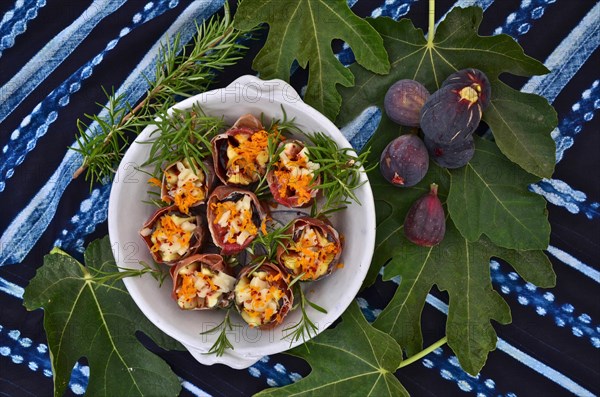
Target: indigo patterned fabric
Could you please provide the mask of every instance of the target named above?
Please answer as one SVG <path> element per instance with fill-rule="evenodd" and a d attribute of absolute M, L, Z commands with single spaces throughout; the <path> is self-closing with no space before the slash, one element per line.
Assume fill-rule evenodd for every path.
<path fill-rule="evenodd" d="M 106 103 L 100 86 L 124 93 L 130 102 L 136 102 L 148 89 L 144 76 L 153 70 L 160 41 L 177 33 L 189 41 L 197 23 L 219 11 L 225 0 L 2 0 L 0 7 L 0 396 L 52 396 L 52 371 L 42 323 L 43 311 L 27 312 L 22 304 L 23 290 L 53 245 L 80 256 L 87 243 L 107 233 L 106 219 L 110 185 L 89 187 L 83 179 L 72 180 L 71 176 L 81 163 L 81 157 L 67 148 L 74 143 L 76 119 L 98 111 L 97 103 Z M 474 377 L 463 372 L 451 350 L 446 345 L 398 372 L 398 377 L 413 395 L 436 396 L 466 395 L 481 396 L 591 396 L 600 394 L 600 262 L 600 203 L 600 125 L 597 112 L 600 105 L 600 2 L 593 0 L 437 0 L 437 18 L 455 6 L 479 5 L 485 10 L 481 34 L 511 34 L 524 48 L 526 53 L 539 59 L 553 72 L 529 79 L 506 77 L 507 83 L 516 88 L 543 96 L 556 107 L 560 122 L 552 134 L 557 146 L 555 175 L 529 187 L 547 200 L 552 228 L 551 242 L 547 250 L 558 276 L 557 287 L 546 291 L 526 282 L 507 265 L 491 260 L 490 269 L 493 285 L 512 307 L 513 324 L 497 327 L 498 344 L 481 373 Z M 202 366 L 185 353 L 156 350 L 181 378 L 182 396 L 241 396 L 297 381 L 311 371 L 305 362 L 284 354 L 265 357 L 247 370 L 234 370 L 221 365 Z M 427 0 L 348 0 L 349 5 L 361 16 L 411 17 L 418 27 L 426 28 Z M 422 320 L 426 346 L 442 337 L 448 305 L 446 296 L 433 289 L 428 297 Z M 357 149 L 363 146 L 377 126 L 381 112 L 373 107 L 341 130 Z M 394 282 L 381 283 L 356 298 L 368 321 L 375 319 L 393 293 Z M 74 367 L 68 394 L 83 395 L 91 372 L 84 359 Z M 218 77 L 221 86 L 243 74 L 252 73 L 251 60 L 261 42 L 255 41 L 247 58 Z M 294 70 L 293 84 L 300 93 L 306 77 L 302 70 Z M 343 44 L 337 48 L 341 62 L 352 63 L 352 53 Z"/>

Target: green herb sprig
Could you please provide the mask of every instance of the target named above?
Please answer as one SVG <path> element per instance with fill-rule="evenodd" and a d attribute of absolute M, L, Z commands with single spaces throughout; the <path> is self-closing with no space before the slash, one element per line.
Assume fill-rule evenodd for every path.
<path fill-rule="evenodd" d="M 99 182 L 107 183 L 112 177 L 129 144 L 128 135 L 135 136 L 145 127 L 154 123 L 154 115 L 163 113 L 176 102 L 176 97 L 187 97 L 206 90 L 213 81 L 215 73 L 235 63 L 243 57 L 247 47 L 240 43 L 242 36 L 250 35 L 250 32 L 240 32 L 234 28 L 227 1 L 223 17 L 215 16 L 197 27 L 197 33 L 190 45 L 183 45 L 180 35 L 176 35 L 170 44 L 168 40 L 161 46 L 153 79 L 148 76 L 150 87 L 145 97 L 134 107 L 125 101 L 125 95 L 115 96 L 114 92 L 108 96 L 108 105 L 100 105 L 108 115 L 84 115 L 92 122 L 88 124 L 78 120 L 77 145 L 70 148 L 83 156 L 83 162 L 73 175 L 75 179 L 85 172 L 85 179 L 90 181 L 90 185 Z M 95 130 L 91 133 L 90 126 Z"/>
<path fill-rule="evenodd" d="M 232 310 L 231 308 L 226 311 L 225 317 L 221 323 L 214 327 L 206 331 L 200 333 L 200 335 L 212 334 L 219 331 L 219 335 L 214 343 L 206 354 L 215 354 L 219 357 L 222 356 L 227 349 L 234 349 L 233 345 L 230 342 L 227 337 L 227 330 L 233 330 L 233 325 L 230 319 L 230 311 Z"/>
<path fill-rule="evenodd" d="M 301 311 L 301 319 L 295 324 L 288 327 L 283 330 L 284 334 L 283 339 L 290 339 L 290 345 L 301 339 L 305 342 L 316 336 L 318 329 L 317 325 L 313 323 L 308 315 L 307 310 L 308 306 L 322 313 L 326 314 L 327 312 L 325 309 L 311 301 L 307 298 L 302 288 L 299 284 L 294 284 L 296 293 L 294 295 L 298 294 L 300 297 L 300 301 L 298 305 Z"/>
<path fill-rule="evenodd" d="M 85 117 L 92 122 L 88 124 L 80 119 L 76 120 L 79 134 L 76 138 L 77 145 L 69 148 L 79 153 L 84 157 L 84 163 L 74 173 L 73 178 L 76 178 L 87 169 L 85 178 L 90 181 L 90 190 L 94 182 L 102 181 L 116 172 L 117 167 L 122 158 L 123 154 L 129 143 L 128 133 L 134 129 L 134 119 L 125 116 L 131 113 L 131 107 L 125 101 L 125 94 L 115 96 L 114 88 L 111 94 L 102 88 L 109 102 L 105 105 L 97 103 L 106 114 L 104 118 L 94 115 L 85 114 Z M 96 134 L 87 134 L 94 122 L 96 126 Z"/>
<path fill-rule="evenodd" d="M 139 269 L 135 269 L 118 267 L 120 271 L 119 272 L 109 271 L 104 271 L 100 269 L 89 269 L 92 277 L 92 281 L 98 284 L 102 284 L 111 285 L 118 281 L 128 277 L 139 277 L 145 274 L 150 274 L 159 284 L 161 286 L 169 274 L 166 270 L 159 265 L 153 262 L 149 264 L 143 261 L 139 261 L 139 264 L 143 267 Z"/>
<path fill-rule="evenodd" d="M 291 221 L 279 227 L 271 228 L 266 234 L 261 230 L 255 238 L 246 249 L 249 254 L 255 257 L 254 262 L 268 261 L 273 259 L 279 247 L 285 248 L 285 243 L 292 237 L 290 233 L 286 233 L 292 223 Z"/>
<path fill-rule="evenodd" d="M 156 129 L 150 136 L 150 140 L 138 142 L 151 145 L 150 153 L 148 159 L 141 167 L 154 165 L 153 177 L 161 179 L 163 166 L 173 163 L 184 157 L 194 172 L 197 173 L 196 165 L 204 169 L 203 160 L 213 154 L 210 142 L 212 138 L 224 130 L 225 124 L 222 118 L 207 116 L 199 106 L 194 105 L 191 110 L 174 110 L 172 116 L 162 112 L 156 119 Z"/>
<path fill-rule="evenodd" d="M 320 183 L 314 188 L 321 190 L 325 199 L 324 203 L 319 205 L 315 202 L 311 209 L 311 216 L 316 217 L 340 210 L 344 208 L 353 201 L 360 204 L 359 198 L 355 195 L 354 190 L 366 183 L 366 179 L 361 181 L 361 174 L 371 171 L 376 165 L 366 169 L 361 169 L 365 164 L 366 160 L 370 153 L 370 149 L 363 150 L 360 155 L 355 155 L 353 149 L 347 148 L 340 148 L 333 139 L 321 132 L 305 134 L 313 144 L 307 146 L 312 162 L 319 164 L 319 168 L 314 171 L 314 180 L 320 179 Z"/>

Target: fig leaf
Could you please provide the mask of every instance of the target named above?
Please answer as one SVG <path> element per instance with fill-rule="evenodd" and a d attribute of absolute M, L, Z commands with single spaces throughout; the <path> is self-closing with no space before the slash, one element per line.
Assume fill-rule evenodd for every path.
<path fill-rule="evenodd" d="M 451 172 L 432 164 L 430 170 L 422 182 L 413 187 L 402 189 L 402 194 L 375 171 L 369 176 L 377 201 L 376 208 L 383 208 L 387 210 L 378 214 L 377 239 L 372 264 L 365 284 L 373 283 L 384 263 L 383 279 L 388 280 L 400 275 L 400 282 L 393 298 L 373 324 L 377 328 L 393 336 L 410 357 L 422 350 L 421 315 L 428 294 L 434 285 L 449 295 L 449 314 L 446 326 L 446 333 L 449 345 L 456 354 L 463 369 L 474 375 L 482 368 L 489 352 L 495 349 L 497 338 L 491 320 L 504 324 L 511 322 L 510 309 L 504 300 L 492 287 L 490 273 L 490 257 L 498 257 L 509 262 L 524 279 L 540 287 L 552 287 L 555 282 L 555 275 L 550 262 L 542 250 L 516 250 L 503 248 L 496 245 L 484 235 L 475 241 L 466 240 L 447 215 L 445 236 L 440 244 L 433 247 L 420 247 L 408 241 L 403 233 L 403 221 L 412 203 L 429 190 L 429 185 L 435 181 L 438 185 L 438 196 L 443 203 L 448 201 Z M 374 144 L 378 144 L 379 139 L 374 139 Z"/>
<path fill-rule="evenodd" d="M 420 247 L 411 243 L 400 232 L 393 235 L 383 244 L 396 247 L 397 254 L 384 270 L 384 281 L 401 274 L 401 281 L 392 299 L 373 324 L 377 328 L 393 336 L 405 349 L 409 357 L 422 349 L 420 318 L 427 295 L 435 283 L 441 291 L 447 291 L 449 296 L 449 308 L 446 330 L 449 345 L 458 357 L 461 367 L 467 372 L 474 375 L 478 373 L 485 363 L 488 353 L 496 348 L 497 337 L 491 319 L 505 325 L 511 321 L 510 307 L 492 287 L 490 275 L 490 257 L 499 257 L 509 262 L 524 278 L 541 287 L 554 286 L 555 278 L 550 262 L 542 251 L 518 251 L 499 248 L 484 237 L 474 242 L 467 241 L 448 219 L 445 239 L 435 247 Z"/>
<path fill-rule="evenodd" d="M 447 76 L 458 70 L 473 67 L 485 72 L 492 85 L 492 103 L 483 115 L 494 135 L 495 142 L 478 139 L 475 145 L 476 153 L 470 163 L 460 169 L 446 170 L 430 162 L 429 171 L 422 181 L 410 188 L 398 188 L 388 183 L 377 169 L 368 174 L 376 203 L 377 223 L 375 252 L 364 286 L 372 284 L 385 264 L 383 276 L 385 280 L 400 276 L 399 285 L 393 298 L 374 323 L 374 327 L 391 334 L 410 356 L 422 350 L 421 315 L 428 294 L 435 284 L 450 296 L 446 332 L 449 345 L 457 356 L 463 369 L 474 375 L 482 368 L 489 352 L 495 349 L 497 338 L 491 320 L 504 324 L 511 321 L 510 307 L 492 287 L 490 273 L 490 257 L 498 257 L 508 261 L 523 278 L 540 287 L 554 286 L 555 276 L 550 262 L 542 250 L 547 247 L 550 232 L 544 199 L 528 191 L 528 185 L 553 173 L 555 144 L 550 134 L 556 124 L 556 113 L 544 98 L 516 91 L 503 85 L 497 78 L 502 73 L 530 76 L 549 72 L 540 62 L 525 55 L 521 47 L 509 36 L 481 37 L 476 33 L 482 18 L 482 10 L 476 6 L 464 9 L 454 8 L 440 24 L 429 47 L 421 29 L 416 29 L 410 20 L 375 19 L 370 22 L 382 36 L 392 64 L 392 71 L 387 76 L 378 76 L 356 65 L 350 67 L 356 78 L 356 89 L 340 89 L 343 101 L 337 124 L 342 127 L 373 105 L 382 110 L 382 117 L 377 130 L 367 144 L 372 154 L 369 160 L 375 162 L 388 143 L 399 135 L 411 132 L 408 128 L 395 125 L 383 112 L 384 95 L 391 84 L 401 79 L 416 79 L 434 93 Z M 446 210 L 446 235 L 440 244 L 431 248 L 415 246 L 404 237 L 403 222 L 412 203 L 428 191 L 431 183 L 439 184 L 438 195 Z"/>
<path fill-rule="evenodd" d="M 242 0 L 235 14 L 234 25 L 237 29 L 248 30 L 263 22 L 269 23 L 269 34 L 263 47 L 254 60 L 253 68 L 258 71 L 263 79 L 277 78 L 288 81 L 290 77 L 290 69 L 295 59 L 302 68 L 309 68 L 307 89 L 303 100 L 333 120 L 340 110 L 341 98 L 336 89 L 337 84 L 347 87 L 354 86 L 354 76 L 334 55 L 331 45 L 334 39 L 341 39 L 351 47 L 358 63 L 374 73 L 387 73 L 390 67 L 382 39 L 374 28 L 366 21 L 353 13 L 345 0 Z"/>
<path fill-rule="evenodd" d="M 355 301 L 354 301 L 342 316 L 342 322 L 333 329 L 327 330 L 311 340 L 287 353 L 306 359 L 313 371 L 306 377 L 297 382 L 284 387 L 267 389 L 257 394 L 257 396 L 288 396 L 339 395 L 408 396 L 408 392 L 401 384 L 394 374 L 402 361 L 402 350 L 392 337 L 376 329 L 366 321 Z"/>
<path fill-rule="evenodd" d="M 451 172 L 451 186 L 448 199 L 448 207 L 450 215 L 463 236 L 470 241 L 475 241 L 484 233 L 497 245 L 508 248 L 523 249 L 546 249 L 549 243 L 550 227 L 547 216 L 546 203 L 544 198 L 528 190 L 528 185 L 537 181 L 536 177 L 523 171 L 502 155 L 497 146 L 492 142 L 477 138 L 475 155 L 467 165 Z"/>
<path fill-rule="evenodd" d="M 108 237 L 90 243 L 84 254 L 85 266 L 62 251 L 56 250 L 45 256 L 44 262 L 24 292 L 24 305 L 29 310 L 44 308 L 44 327 L 46 332 L 54 376 L 54 396 L 62 396 L 68 384 L 73 367 L 80 358 L 86 357 L 90 368 L 90 377 L 86 394 L 97 396 L 138 396 L 150 395 L 175 396 L 179 394 L 181 387 L 179 380 L 165 361 L 145 348 L 136 337 L 136 332 L 141 331 L 163 348 L 168 349 L 184 350 L 182 346 L 152 325 L 139 309 L 128 293 L 122 281 L 98 282 L 96 276 L 118 272 Z"/>

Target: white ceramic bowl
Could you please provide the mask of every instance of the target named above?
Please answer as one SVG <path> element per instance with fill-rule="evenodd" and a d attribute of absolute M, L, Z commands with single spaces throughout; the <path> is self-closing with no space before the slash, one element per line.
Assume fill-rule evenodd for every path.
<path fill-rule="evenodd" d="M 183 344 L 198 361 L 204 364 L 222 363 L 233 368 L 246 368 L 264 356 L 285 351 L 301 343 L 283 339 L 283 329 L 298 322 L 300 315 L 299 310 L 292 311 L 282 324 L 270 330 L 261 330 L 248 327 L 237 313 L 233 316 L 233 323 L 240 324 L 227 334 L 235 350 L 229 350 L 221 357 L 205 354 L 214 343 L 217 334 L 199 335 L 222 321 L 224 315 L 223 311 L 182 311 L 171 297 L 171 284 L 168 279 L 161 288 L 150 275 L 123 279 L 131 296 L 148 319 L 164 332 Z M 320 332 L 332 324 L 344 311 L 358 292 L 371 262 L 375 236 L 375 212 L 370 184 L 366 183 L 355 192 L 362 205 L 354 203 L 330 220 L 345 239 L 341 261 L 344 266 L 325 278 L 309 285 L 306 289 L 309 299 L 327 310 L 327 315 L 309 308 L 308 313 Z M 341 147 L 351 147 L 334 124 L 316 110 L 304 103 L 290 85 L 280 80 L 263 81 L 253 76 L 242 76 L 226 87 L 201 94 L 185 100 L 175 106 L 179 109 L 189 109 L 196 103 L 209 115 L 220 116 L 230 125 L 242 114 L 251 113 L 257 116 L 263 113 L 266 120 L 283 118 L 282 104 L 289 119 L 294 118 L 299 127 L 306 132 L 320 131 L 330 136 Z M 108 224 L 111 243 L 118 267 L 139 268 L 139 261 L 151 262 L 151 257 L 139 234 L 140 228 L 156 208 L 141 202 L 148 198 L 148 176 L 136 169 L 148 158 L 150 145 L 138 143 L 148 139 L 153 128 L 147 127 L 130 147 L 120 165 L 112 186 L 108 214 Z"/>

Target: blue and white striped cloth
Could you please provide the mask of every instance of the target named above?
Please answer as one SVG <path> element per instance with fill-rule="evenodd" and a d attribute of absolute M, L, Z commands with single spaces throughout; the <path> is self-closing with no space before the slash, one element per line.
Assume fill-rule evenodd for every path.
<path fill-rule="evenodd" d="M 81 156 L 66 148 L 74 144 L 76 118 L 99 111 L 96 102 L 106 102 L 99 87 L 112 87 L 133 103 L 147 90 L 146 76 L 154 69 L 160 42 L 178 32 L 185 41 L 190 39 L 197 23 L 217 12 L 226 0 L 98 0 L 82 2 L 59 0 L 4 0 L 0 5 L 0 367 L 0 396 L 52 395 L 52 370 L 42 325 L 42 311 L 27 312 L 22 305 L 23 290 L 48 251 L 56 245 L 73 254 L 81 254 L 88 241 L 105 234 L 109 186 L 94 186 L 91 192 L 86 182 L 70 178 L 81 162 Z M 513 324 L 497 328 L 499 336 L 497 348 L 480 374 L 474 377 L 463 372 L 451 350 L 445 346 L 396 374 L 413 395 L 539 396 L 564 395 L 592 396 L 600 394 L 600 277 L 599 248 L 600 192 L 598 179 L 600 139 L 597 112 L 600 107 L 600 1 L 592 0 L 437 0 L 437 15 L 441 18 L 451 7 L 477 5 L 485 9 L 481 34 L 509 34 L 519 41 L 527 53 L 543 61 L 552 73 L 527 80 L 509 80 L 514 87 L 546 97 L 558 111 L 560 123 L 552 135 L 557 145 L 556 175 L 529 187 L 547 199 L 553 231 L 548 252 L 559 278 L 555 290 L 540 290 L 497 261 L 489 263 L 493 285 L 505 298 L 513 311 Z M 310 372 L 303 361 L 283 354 L 264 358 L 247 370 L 237 371 L 221 366 L 205 367 L 192 360 L 187 353 L 169 352 L 162 354 L 182 381 L 182 395 L 248 395 L 270 386 L 280 386 L 299 380 Z M 423 0 L 348 0 L 348 4 L 361 16 L 411 17 L 417 26 L 426 27 L 427 2 Z M 432 290 L 422 319 L 426 344 L 442 336 L 448 297 Z M 361 148 L 376 128 L 382 112 L 371 107 L 342 130 L 356 148 Z M 366 318 L 373 322 L 389 298 L 394 284 L 388 281 L 357 298 Z M 74 367 L 69 394 L 84 395 L 90 370 L 83 360 Z M 223 84 L 251 71 L 249 58 L 219 77 Z M 344 64 L 353 62 L 352 52 L 345 45 L 337 55 Z"/>

